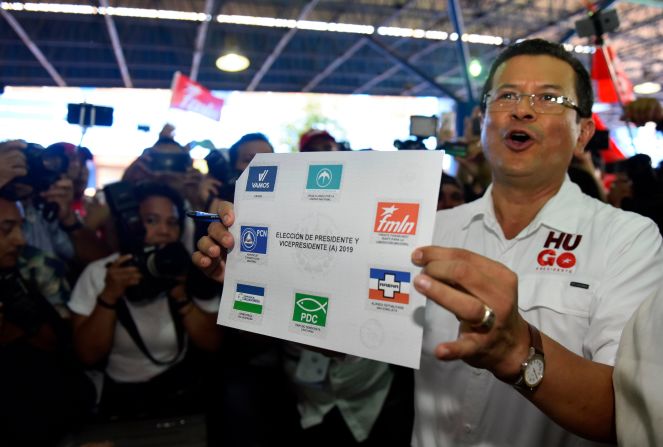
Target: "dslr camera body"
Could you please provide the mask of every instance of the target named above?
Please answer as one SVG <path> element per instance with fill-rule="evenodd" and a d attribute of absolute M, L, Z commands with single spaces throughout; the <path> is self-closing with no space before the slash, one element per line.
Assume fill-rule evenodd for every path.
<path fill-rule="evenodd" d="M 11 200 L 20 200 L 32 195 L 34 207 L 41 211 L 44 218 L 51 223 L 56 219 L 59 209 L 58 204 L 51 202 L 45 202 L 39 194 L 47 190 L 67 172 L 69 165 L 69 158 L 62 147 L 54 147 L 47 149 L 37 143 L 26 143 L 27 147 L 23 151 L 26 157 L 27 175 L 16 178 L 2 188 L 2 195 Z M 25 186 L 31 188 L 28 195 Z"/>

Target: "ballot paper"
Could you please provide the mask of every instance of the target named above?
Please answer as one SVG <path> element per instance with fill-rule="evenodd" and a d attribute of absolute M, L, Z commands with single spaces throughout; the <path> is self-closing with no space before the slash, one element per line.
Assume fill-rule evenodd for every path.
<path fill-rule="evenodd" d="M 280 154 L 258 154 L 236 183 L 235 202 L 235 222 L 230 229 L 236 244 L 228 255 L 223 293 L 218 318 L 218 324 L 325 349 L 414 368 L 419 368 L 421 350 L 425 297 L 414 289 L 412 282 L 420 270 L 410 260 L 414 248 L 431 244 L 442 168 L 442 153 L 435 151 L 407 151 L 391 152 L 365 151 Z"/>

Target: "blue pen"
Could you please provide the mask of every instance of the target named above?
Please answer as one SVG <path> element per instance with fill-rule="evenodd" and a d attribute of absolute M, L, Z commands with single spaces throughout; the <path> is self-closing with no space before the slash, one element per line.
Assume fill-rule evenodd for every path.
<path fill-rule="evenodd" d="M 199 222 L 221 222 L 221 217 L 217 214 L 215 214 L 198 211 L 187 211 L 186 214 L 189 217 Z"/>

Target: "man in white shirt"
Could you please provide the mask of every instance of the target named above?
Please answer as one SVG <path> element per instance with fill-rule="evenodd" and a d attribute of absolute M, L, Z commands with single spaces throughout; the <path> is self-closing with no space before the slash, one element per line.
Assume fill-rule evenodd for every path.
<path fill-rule="evenodd" d="M 565 174 L 574 153 L 581 153 L 594 132 L 591 83 L 584 66 L 561 46 L 540 40 L 530 40 L 508 47 L 494 62 L 483 92 L 482 146 L 492 171 L 493 183 L 482 200 L 438 213 L 434 246 L 416 249 L 411 259 L 424 270 L 414 281 L 415 287 L 429 298 L 426 311 L 422 363 L 416 378 L 416 412 L 413 442 L 418 446 L 495 445 L 514 446 L 591 444 L 575 435 L 602 441 L 614 441 L 614 403 L 611 374 L 621 330 L 638 305 L 661 287 L 663 256 L 660 234 L 652 221 L 630 213 L 625 213 L 584 196 Z M 212 277 L 223 278 L 223 248 L 231 248 L 234 242 L 224 227 L 234 223 L 234 214 L 228 206 L 218 209 L 224 224 L 211 224 L 208 237 L 201 239 L 193 261 Z"/>

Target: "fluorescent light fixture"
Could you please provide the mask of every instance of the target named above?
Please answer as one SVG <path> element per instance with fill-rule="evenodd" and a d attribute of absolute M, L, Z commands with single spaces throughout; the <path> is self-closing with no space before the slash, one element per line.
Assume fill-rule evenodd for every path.
<path fill-rule="evenodd" d="M 638 94 L 653 94 L 658 92 L 662 89 L 660 83 L 656 82 L 645 82 L 638 84 L 633 87 L 633 91 Z"/>
<path fill-rule="evenodd" d="M 215 17 L 217 22 L 226 24 L 309 30 L 325 32 L 336 32 L 354 34 L 372 35 L 376 33 L 385 36 L 414 38 L 432 40 L 448 40 L 457 41 L 460 37 L 455 33 L 450 34 L 445 31 L 390 27 L 375 27 L 368 25 L 287 19 L 238 15 L 228 15 L 222 14 Z M 148 19 L 177 20 L 199 22 L 209 21 L 213 18 L 201 12 L 195 12 L 125 7 L 98 7 L 85 5 L 73 4 L 22 2 L 0 2 L 0 9 L 11 11 L 39 12 L 69 14 L 102 15 Z M 496 36 L 473 34 L 464 34 L 460 38 L 466 42 L 490 45 L 501 45 L 504 41 L 503 37 Z"/>
<path fill-rule="evenodd" d="M 237 72 L 242 71 L 249 67 L 250 63 L 248 58 L 242 55 L 234 53 L 228 53 L 216 59 L 216 65 L 220 70 L 230 72 Z"/>

